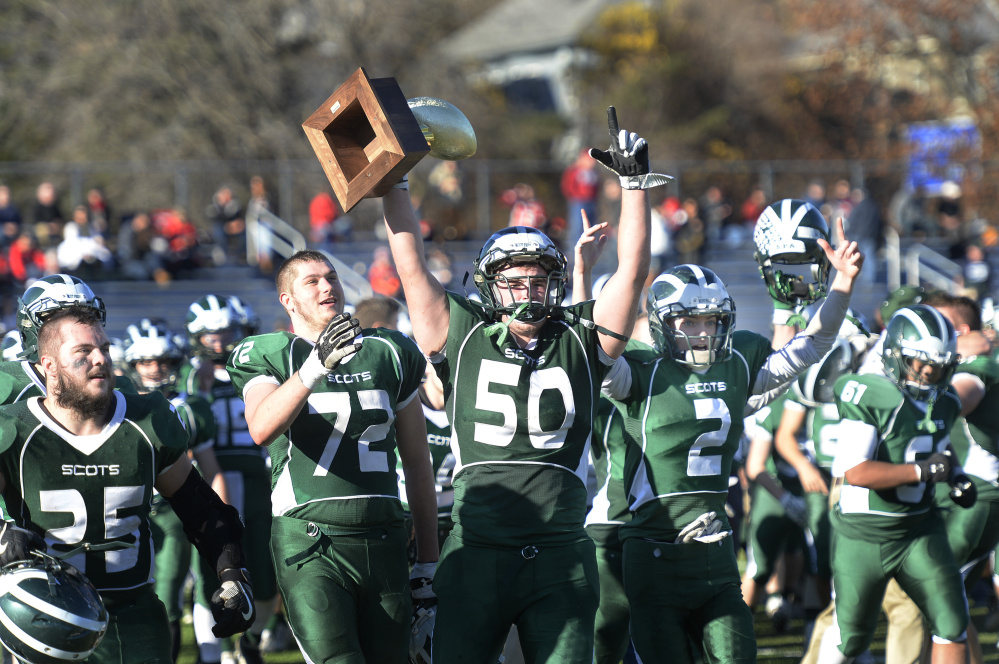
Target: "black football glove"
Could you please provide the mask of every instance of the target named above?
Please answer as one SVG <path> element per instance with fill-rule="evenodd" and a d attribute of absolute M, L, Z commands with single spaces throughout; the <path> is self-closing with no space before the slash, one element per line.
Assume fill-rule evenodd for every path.
<path fill-rule="evenodd" d="M 334 370 L 346 358 L 359 350 L 361 346 L 359 321 L 346 314 L 340 314 L 332 319 L 320 335 L 313 350 L 298 371 L 299 379 L 311 391 Z"/>
<path fill-rule="evenodd" d="M 12 522 L 4 521 L 0 529 L 0 568 L 11 563 L 32 558 L 30 553 L 37 550 L 44 552 L 48 550 L 45 540 L 36 532 L 15 526 Z"/>
<path fill-rule="evenodd" d="M 977 499 L 977 488 L 971 479 L 963 473 L 957 473 L 949 482 L 951 489 L 949 496 L 956 504 L 965 509 L 972 507 L 975 503 Z"/>
<path fill-rule="evenodd" d="M 650 169 L 647 142 L 636 134 L 619 129 L 615 106 L 610 106 L 607 111 L 609 131 L 612 140 L 608 151 L 590 149 L 590 155 L 596 160 L 607 168 L 621 177 L 623 183 L 625 177 L 649 174 Z"/>
<path fill-rule="evenodd" d="M 245 569 L 224 569 L 219 576 L 222 585 L 213 595 L 211 599 L 211 609 L 215 624 L 212 628 L 213 633 L 216 637 L 223 638 L 246 631 L 253 623 L 255 616 L 255 610 L 251 585 L 247 577 Z"/>
<path fill-rule="evenodd" d="M 952 469 L 951 457 L 947 454 L 939 453 L 933 453 L 926 459 L 922 461 L 916 461 L 915 464 L 919 469 L 920 474 L 919 481 L 929 483 L 947 482 L 950 478 Z"/>

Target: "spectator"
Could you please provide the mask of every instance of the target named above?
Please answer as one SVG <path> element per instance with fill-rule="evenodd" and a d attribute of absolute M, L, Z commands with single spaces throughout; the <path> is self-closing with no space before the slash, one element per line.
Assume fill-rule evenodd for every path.
<path fill-rule="evenodd" d="M 911 188 L 904 186 L 893 195 L 889 205 L 889 221 L 893 228 L 903 237 L 910 237 L 922 242 L 935 226 L 934 222 L 929 216 L 926 209 L 925 191 L 921 185 Z"/>
<path fill-rule="evenodd" d="M 597 223 L 597 201 L 600 189 L 601 179 L 596 167 L 596 160 L 591 157 L 588 149 L 583 149 L 573 163 L 561 174 L 561 191 L 567 202 L 567 229 L 565 247 L 574 247 L 583 231 L 582 213 L 585 212 L 591 223 Z M 566 255 L 572 261 L 573 251 L 569 251 Z"/>
<path fill-rule="evenodd" d="M 427 259 L 428 267 L 434 276 L 445 288 L 449 287 L 453 278 L 452 265 L 451 259 L 439 246 L 431 245 L 427 250 Z"/>
<path fill-rule="evenodd" d="M 650 274 L 655 273 L 656 276 L 669 265 L 668 261 L 673 249 L 672 233 L 675 209 L 671 211 L 667 211 L 667 203 L 676 199 L 668 198 L 661 204 L 651 208 L 650 247 L 651 257 Z M 664 215 L 670 214 L 669 219 Z"/>
<path fill-rule="evenodd" d="M 457 162 L 444 160 L 438 163 L 431 171 L 428 176 L 429 185 L 427 199 L 424 205 L 426 209 L 425 216 L 431 216 L 443 228 L 453 228 L 460 225 L 461 208 L 464 202 L 464 195 L 462 175 Z"/>
<path fill-rule="evenodd" d="M 214 237 L 217 248 L 221 250 L 221 255 L 216 251 L 215 260 L 216 264 L 237 263 L 245 262 L 246 255 L 246 245 L 245 226 L 241 204 L 234 196 L 230 187 L 223 186 L 214 193 L 211 204 L 206 208 L 206 215 L 214 227 Z"/>
<path fill-rule="evenodd" d="M 882 230 L 882 223 L 880 210 L 874 199 L 868 196 L 862 188 L 855 188 L 851 194 L 850 215 L 844 219 L 844 228 L 850 240 L 857 242 L 859 250 L 867 257 L 866 269 L 862 270 L 858 279 L 858 283 L 872 285 L 877 274 L 878 264 L 877 251 L 879 247 Z M 836 216 L 828 222 L 835 224 Z"/>
<path fill-rule="evenodd" d="M 35 238 L 30 232 L 23 231 L 11 246 L 8 256 L 11 276 L 14 282 L 15 290 L 23 290 L 27 285 L 28 281 L 44 276 L 46 264 L 45 254 L 39 247 Z"/>
<path fill-rule="evenodd" d="M 144 213 L 137 213 L 129 219 L 124 219 L 118 234 L 117 243 L 118 260 L 123 273 L 127 278 L 135 280 L 147 280 L 164 271 L 164 256 L 168 247 L 166 240 L 158 236 L 149 216 Z"/>
<path fill-rule="evenodd" d="M 705 192 L 700 201 L 701 216 L 705 223 L 705 231 L 707 243 L 716 242 L 722 239 L 723 229 L 730 221 L 732 214 L 732 206 L 725 198 L 720 187 L 712 185 Z"/>
<path fill-rule="evenodd" d="M 375 249 L 372 263 L 368 270 L 368 279 L 373 291 L 382 296 L 394 298 L 400 296 L 401 280 L 392 262 L 390 250 L 385 246 L 380 246 Z"/>
<path fill-rule="evenodd" d="M 333 225 L 339 214 L 338 207 L 330 194 L 324 191 L 314 196 L 309 205 L 310 233 L 310 239 L 317 246 L 321 248 L 328 248 L 333 239 Z"/>
<path fill-rule="evenodd" d="M 362 329 L 379 328 L 385 328 L 394 330 L 398 329 L 398 319 L 401 306 L 396 300 L 382 296 L 374 296 L 361 300 L 356 306 L 353 315 L 359 322 Z"/>
<path fill-rule="evenodd" d="M 163 267 L 172 279 L 196 268 L 197 231 L 187 218 L 186 213 L 181 209 L 156 210 L 151 216 L 153 229 L 159 245 L 163 248 L 160 252 Z M 163 276 L 154 273 L 153 278 L 160 282 L 165 280 Z"/>
<path fill-rule="evenodd" d="M 972 242 L 967 244 L 965 251 L 965 262 L 963 270 L 963 284 L 968 291 L 968 296 L 981 303 L 985 297 L 989 297 L 991 288 L 991 268 L 986 258 L 985 252 L 979 243 Z"/>
<path fill-rule="evenodd" d="M 854 206 L 853 193 L 850 184 L 847 180 L 839 180 L 834 184 L 833 191 L 833 197 L 830 203 L 830 213 L 826 219 L 831 223 L 835 223 L 836 219 L 841 218 L 845 221 L 849 218 Z M 850 234 L 851 240 L 855 238 Z"/>
<path fill-rule="evenodd" d="M 508 226 L 526 226 L 544 231 L 547 224 L 547 214 L 544 204 L 535 197 L 535 192 L 532 186 L 525 183 L 517 183 L 513 188 L 505 191 L 501 194 L 500 201 L 511 208 Z"/>
<path fill-rule="evenodd" d="M 11 200 L 9 187 L 5 185 L 0 185 L 0 250 L 6 250 L 13 242 L 20 233 L 22 221 L 20 210 L 16 204 Z"/>
<path fill-rule="evenodd" d="M 825 184 L 820 180 L 812 180 L 806 187 L 804 199 L 818 209 L 821 209 L 826 203 Z"/>
<path fill-rule="evenodd" d="M 110 251 L 97 239 L 83 234 L 80 223 L 74 220 L 67 223 L 64 228 L 64 238 L 55 251 L 59 271 L 75 274 L 85 281 L 90 281 L 101 278 L 113 268 L 113 257 Z M 74 212 L 74 216 L 82 218 L 82 223 L 86 224 L 87 209 L 83 206 L 79 206 Z"/>
<path fill-rule="evenodd" d="M 263 211 L 271 211 L 271 205 L 264 180 L 260 175 L 253 175 L 250 180 L 250 198 L 247 204 L 247 219 L 255 219 Z M 258 267 L 263 274 L 268 275 L 273 271 L 273 256 L 270 226 L 262 224 L 257 227 L 255 242 Z"/>
<path fill-rule="evenodd" d="M 678 222 L 673 234 L 674 244 L 677 255 L 677 262 L 683 264 L 701 264 L 705 242 L 705 225 L 700 216 L 698 203 L 695 199 L 689 198 L 684 200 L 679 210 L 674 215 L 674 219 Z"/>
<path fill-rule="evenodd" d="M 86 206 L 90 237 L 98 237 L 107 238 L 110 232 L 110 210 L 103 192 L 99 189 L 93 188 L 88 191 Z"/>
<path fill-rule="evenodd" d="M 948 246 L 948 256 L 953 260 L 960 260 L 964 255 L 964 247 L 962 234 L 963 228 L 963 217 L 961 200 L 962 192 L 960 185 L 952 181 L 946 181 L 940 187 L 940 199 L 937 205 L 937 216 L 938 232 Z"/>
<path fill-rule="evenodd" d="M 755 187 L 741 205 L 740 212 L 743 225 L 751 231 L 754 227 L 759 217 L 767 205 L 767 200 L 766 195 L 762 188 Z"/>
<path fill-rule="evenodd" d="M 55 247 L 62 239 L 62 227 L 64 219 L 58 205 L 56 190 L 52 182 L 41 182 L 36 191 L 36 199 L 33 209 L 33 221 L 39 248 Z"/>

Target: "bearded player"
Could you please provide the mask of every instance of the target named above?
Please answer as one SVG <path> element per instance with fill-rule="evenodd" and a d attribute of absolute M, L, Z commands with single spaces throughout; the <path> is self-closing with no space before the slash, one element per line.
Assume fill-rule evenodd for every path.
<path fill-rule="evenodd" d="M 253 602 L 240 541 L 242 526 L 234 509 L 224 504 L 191 465 L 185 453 L 189 435 L 162 394 L 128 395 L 115 391 L 108 342 L 98 313 L 85 307 L 68 307 L 50 315 L 40 327 L 37 346 L 40 366 L 45 377 L 46 395 L 0 408 L 0 488 L 12 522 L 7 522 L 0 533 L 0 565 L 27 558 L 30 550 L 47 548 L 63 555 L 93 582 L 110 614 L 108 633 L 88 661 L 103 663 L 172 663 L 170 633 L 164 608 L 152 589 L 153 555 L 149 516 L 154 487 L 171 503 L 187 535 L 218 576 L 222 586 L 211 600 L 217 636 L 229 636 L 246 629 L 253 621 Z"/>

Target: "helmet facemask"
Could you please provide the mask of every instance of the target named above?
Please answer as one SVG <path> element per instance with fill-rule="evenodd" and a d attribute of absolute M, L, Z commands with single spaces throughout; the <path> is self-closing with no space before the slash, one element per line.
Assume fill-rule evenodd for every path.
<path fill-rule="evenodd" d="M 827 295 L 827 283 L 831 267 L 819 240 L 829 241 L 828 225 L 819 210 L 803 200 L 786 199 L 775 202 L 766 208 L 757 221 L 753 239 L 757 249 L 754 255 L 771 297 L 780 302 L 794 306 L 813 302 Z M 801 266 L 795 270 L 781 270 L 778 266 Z"/>
<path fill-rule="evenodd" d="M 886 373 L 895 380 L 896 384 L 910 396 L 917 400 L 925 402 L 934 401 L 949 385 L 959 360 L 958 356 L 952 353 L 938 354 L 907 347 L 904 345 L 900 348 L 894 348 L 886 353 L 883 359 Z M 913 367 L 913 360 L 918 360 L 924 365 L 929 365 L 938 368 L 938 378 L 930 383 L 925 382 L 921 372 Z"/>
<path fill-rule="evenodd" d="M 213 295 L 209 295 L 192 304 L 189 308 L 187 318 L 187 329 L 191 346 L 195 354 L 202 359 L 215 363 L 223 363 L 227 361 L 232 352 L 245 335 L 239 322 L 239 315 L 224 297 Z M 216 349 L 215 344 L 206 344 L 203 339 L 207 335 L 218 335 L 222 337 L 220 347 Z"/>
<path fill-rule="evenodd" d="M 549 316 L 560 307 L 564 299 L 567 261 L 547 236 L 536 230 L 523 227 L 511 227 L 495 234 L 487 241 L 474 265 L 474 282 L 481 299 L 488 309 L 497 317 L 508 315 L 521 322 L 536 323 Z M 508 268 L 537 265 L 546 271 L 546 275 L 520 276 L 502 274 Z M 528 300 L 521 294 L 516 293 L 512 282 L 519 282 L 527 287 Z M 542 301 L 535 300 L 532 295 L 540 284 L 544 287 L 538 289 L 544 293 Z"/>
<path fill-rule="evenodd" d="M 732 336 L 735 326 L 735 305 L 720 279 L 708 269 L 690 265 L 682 265 L 670 269 L 655 280 L 649 290 L 647 305 L 651 335 L 658 352 L 696 370 L 725 360 L 730 356 L 732 347 Z M 684 330 L 678 328 L 679 319 L 710 317 L 715 317 L 717 324 L 713 334 L 689 336 Z"/>

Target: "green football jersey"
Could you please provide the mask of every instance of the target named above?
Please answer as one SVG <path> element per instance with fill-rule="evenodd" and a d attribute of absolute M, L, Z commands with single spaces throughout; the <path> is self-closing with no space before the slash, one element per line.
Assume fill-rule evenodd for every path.
<path fill-rule="evenodd" d="M 189 447 L 192 451 L 199 452 L 214 446 L 216 431 L 216 422 L 209 402 L 200 395 L 174 395 L 170 400 L 190 435 Z"/>
<path fill-rule="evenodd" d="M 452 481 L 455 462 L 455 458 L 451 451 L 451 428 L 445 412 L 436 410 L 424 403 L 422 407 L 426 424 L 428 445 L 430 452 L 432 469 L 435 476 L 435 484 L 439 518 L 450 518 L 453 506 L 454 496 Z M 400 458 L 397 469 L 399 480 L 399 493 L 404 509 L 408 511 L 408 502 L 405 490 L 405 478 Z"/>
<path fill-rule="evenodd" d="M 98 549 L 72 556 L 67 560 L 83 572 L 100 591 L 129 590 L 152 582 L 153 549 L 149 526 L 149 513 L 155 479 L 185 453 L 188 436 L 176 414 L 161 394 L 129 395 L 115 392 L 116 406 L 111 420 L 99 435 L 73 436 L 47 414 L 38 397 L 0 408 L 0 467 L 7 482 L 3 494 L 10 515 L 18 524 L 43 533 L 51 552 L 68 552 L 85 543 Z"/>
<path fill-rule="evenodd" d="M 771 353 L 771 342 L 763 336 L 747 331 L 738 331 L 733 334 L 732 353 L 727 359 L 696 372 L 670 358 L 660 357 L 650 362 L 625 354 L 631 373 L 631 393 L 622 401 L 627 409 L 628 444 L 625 462 L 625 481 L 633 514 L 631 522 L 621 527 L 621 538 L 639 537 L 672 542 L 683 527 L 705 512 L 713 511 L 724 518 L 732 465 L 744 428 L 744 413 L 753 383 Z"/>
<path fill-rule="evenodd" d="M 995 485 L 999 480 L 999 364 L 997 364 L 997 354 L 989 356 L 977 356 L 961 362 L 956 371 L 957 374 L 965 373 L 973 375 L 983 382 L 985 391 L 980 403 L 967 417 L 959 419 L 951 432 L 951 442 L 958 461 L 968 474 L 974 475 Z"/>
<path fill-rule="evenodd" d="M 806 428 L 810 457 L 818 468 L 831 473 L 832 467 L 841 438 L 841 419 L 839 409 L 836 403 L 822 403 L 815 407 L 809 407 L 806 416 Z"/>
<path fill-rule="evenodd" d="M 927 405 L 906 395 L 887 376 L 875 374 L 851 374 L 839 377 L 834 389 L 841 418 L 841 434 L 833 474 L 841 477 L 846 470 L 867 459 L 896 464 L 905 464 L 925 459 L 935 452 L 944 452 L 949 442 L 949 431 L 960 414 L 960 401 L 951 389 L 941 395 L 932 406 L 931 416 L 937 431 L 928 431 L 923 424 L 926 414 Z M 876 490 L 851 485 L 844 480 L 839 501 L 833 511 L 833 523 L 850 536 L 861 539 L 905 537 L 933 508 L 933 489 L 923 482 L 904 485 L 890 489 Z"/>
<path fill-rule="evenodd" d="M 0 405 L 12 404 L 36 396 L 46 396 L 44 377 L 40 377 L 29 361 L 0 361 Z M 137 391 L 131 380 L 124 376 L 116 376 L 115 388 L 121 392 L 131 394 L 137 394 Z"/>
<path fill-rule="evenodd" d="M 398 494 L 395 421 L 397 412 L 415 398 L 426 368 L 426 360 L 413 341 L 401 333 L 383 329 L 366 329 L 361 349 L 318 385 L 289 429 L 268 446 L 272 461 L 272 509 L 275 516 L 290 516 L 344 528 L 375 526 L 403 518 Z M 291 378 L 314 348 L 311 342 L 284 331 L 247 338 L 231 354 L 228 367 L 239 396 L 259 381 L 279 386 Z"/>
<path fill-rule="evenodd" d="M 594 425 L 594 438 L 591 448 L 591 459 L 595 471 L 597 491 L 593 497 L 592 504 L 585 521 L 588 533 L 596 540 L 603 539 L 606 530 L 616 531 L 617 527 L 631 520 L 624 482 L 624 459 L 626 451 L 624 417 L 613 400 L 601 396 L 599 400 Z M 612 537 L 616 540 L 616 532 Z"/>
<path fill-rule="evenodd" d="M 450 325 L 444 352 L 431 359 L 444 385 L 448 418 L 452 425 L 452 448 L 456 461 L 454 474 L 455 504 L 454 509 L 455 533 L 467 542 L 508 547 L 576 542 L 586 537 L 583 525 L 587 502 L 586 480 L 588 451 L 598 392 L 608 367 L 601 362 L 597 333 L 585 323 L 592 320 L 593 301 L 566 308 L 565 319 L 548 319 L 528 348 L 522 349 L 510 335 L 500 344 L 498 335 L 488 335 L 485 330 L 493 321 L 481 305 L 449 292 Z"/>

